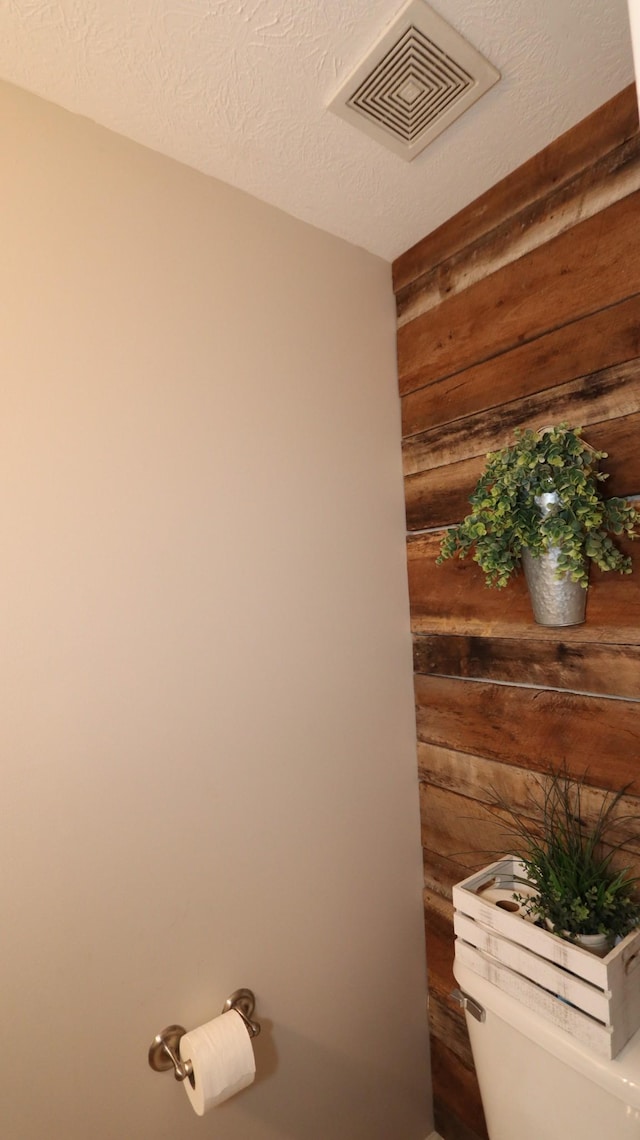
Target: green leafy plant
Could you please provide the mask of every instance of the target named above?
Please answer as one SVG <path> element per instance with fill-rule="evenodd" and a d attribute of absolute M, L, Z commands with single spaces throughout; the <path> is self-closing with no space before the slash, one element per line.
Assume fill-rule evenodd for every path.
<path fill-rule="evenodd" d="M 620 802 L 630 785 L 615 793 L 605 793 L 596 817 L 590 825 L 584 821 L 584 779 L 572 780 L 565 769 L 551 769 L 544 780 L 538 781 L 538 797 L 532 795 L 533 818 L 514 810 L 497 796 L 494 805 L 506 813 L 505 829 L 526 871 L 521 883 L 534 888 L 536 893 L 514 895 L 525 913 L 544 921 L 563 937 L 573 940 L 580 935 L 604 934 L 613 943 L 617 937 L 623 937 L 640 924 L 640 906 L 635 893 L 638 879 L 631 876 L 629 867 L 619 868 L 617 855 L 630 838 L 629 834 L 620 835 L 636 817 L 618 813 Z"/>
<path fill-rule="evenodd" d="M 581 428 L 571 429 L 563 422 L 540 433 L 528 430 L 515 430 L 516 444 L 488 455 L 486 468 L 470 499 L 472 511 L 461 524 L 450 529 L 443 539 L 438 564 L 455 555 L 465 557 L 473 547 L 473 558 L 483 568 L 489 586 L 504 587 L 519 568 L 524 546 L 535 558 L 555 547 L 559 548 L 557 576 L 567 575 L 587 588 L 589 559 L 602 569 L 631 573 L 631 560 L 617 548 L 609 535 L 639 537 L 640 515 L 636 506 L 621 498 L 603 499 L 599 485 L 609 476 L 598 470 L 598 462 L 608 454 L 594 449 L 581 439 Z M 536 498 L 555 491 L 559 501 L 543 516 Z"/>

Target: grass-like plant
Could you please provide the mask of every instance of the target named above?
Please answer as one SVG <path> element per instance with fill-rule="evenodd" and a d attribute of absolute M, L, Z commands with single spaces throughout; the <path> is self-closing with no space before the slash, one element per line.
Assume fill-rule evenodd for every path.
<path fill-rule="evenodd" d="M 526 868 L 522 882 L 535 889 L 536 895 L 520 894 L 516 897 L 525 913 L 544 921 L 563 937 L 573 940 L 580 935 L 604 934 L 613 943 L 617 937 L 623 937 L 640 924 L 640 903 L 636 898 L 637 877 L 632 877 L 629 867 L 619 868 L 614 865 L 617 854 L 630 837 L 627 833 L 620 839 L 620 830 L 633 822 L 637 829 L 637 817 L 619 815 L 617 809 L 629 785 L 617 792 L 604 794 L 596 820 L 589 826 L 583 819 L 583 799 L 584 779 L 573 781 L 565 769 L 550 769 L 548 777 L 538 781 L 539 797 L 532 796 L 532 807 L 539 813 L 540 823 L 513 809 L 498 797 L 496 803 L 508 817 L 505 829 L 516 854 Z"/>
<path fill-rule="evenodd" d="M 581 437 L 581 430 L 562 423 L 540 433 L 529 430 L 515 430 L 515 445 L 487 455 L 486 469 L 470 499 L 472 510 L 459 525 L 449 529 L 442 541 L 438 564 L 455 555 L 465 557 L 473 548 L 473 558 L 483 568 L 488 586 L 504 587 L 519 568 L 523 548 L 527 547 L 534 558 L 558 547 L 557 577 L 567 575 L 587 588 L 589 559 L 602 569 L 630 573 L 632 569 L 631 559 L 623 554 L 612 540 L 611 535 L 639 537 L 640 514 L 636 506 L 621 498 L 603 499 L 599 485 L 609 476 L 598 470 L 598 464 L 608 453 L 592 449 Z M 535 497 L 556 491 L 559 501 L 543 516 Z"/>

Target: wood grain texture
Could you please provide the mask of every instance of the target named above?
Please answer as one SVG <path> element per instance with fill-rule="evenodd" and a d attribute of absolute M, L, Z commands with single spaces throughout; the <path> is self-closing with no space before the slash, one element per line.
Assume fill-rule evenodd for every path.
<path fill-rule="evenodd" d="M 625 697 L 640 701 L 640 645 L 607 644 L 588 642 L 566 643 L 562 641 L 562 630 L 555 630 L 557 640 L 541 641 L 510 638 L 470 637 L 458 635 L 418 635 L 414 637 L 414 668 L 417 673 L 469 679 L 486 680 L 594 694 Z"/>
<path fill-rule="evenodd" d="M 474 754 L 458 752 L 453 749 L 418 741 L 418 769 L 421 786 L 428 797 L 430 787 L 488 805 L 498 796 L 512 804 L 513 808 L 530 819 L 535 813 L 531 803 L 538 791 L 541 774 L 513 763 L 493 760 Z M 447 917 L 448 900 L 444 899 L 438 904 L 430 893 L 427 904 L 433 909 L 439 909 L 443 918 Z M 638 806 L 635 797 L 632 802 Z"/>
<path fill-rule="evenodd" d="M 514 171 L 461 211 L 396 259 L 393 265 L 393 283 L 396 294 L 418 277 L 457 251 L 471 244 L 501 224 L 504 220 L 568 180 L 631 137 L 638 130 L 638 110 L 634 84 L 631 84 L 594 112 Z"/>
<path fill-rule="evenodd" d="M 419 775 L 423 789 L 422 795 L 428 800 L 430 787 L 489 806 L 498 798 L 520 814 L 533 821 L 540 821 L 544 777 L 539 773 L 515 765 L 420 742 L 418 746 Z M 624 795 L 614 811 L 614 819 L 621 822 L 613 824 L 611 835 L 624 849 L 623 861 L 636 866 L 640 859 L 640 834 L 628 825 L 629 817 L 638 818 L 640 814 L 640 800 L 638 796 Z M 600 787 L 584 784 L 581 795 L 581 817 L 589 826 L 596 823 L 606 793 Z M 425 912 L 439 915 L 440 930 L 444 921 L 452 919 L 448 900 L 439 896 L 429 888 L 425 888 Z M 598 783 L 601 778 L 598 770 L 593 770 L 584 777 Z M 443 811 L 447 811 L 446 801 L 440 801 L 439 806 Z M 607 757 L 602 757 L 601 766 L 607 768 Z"/>
<path fill-rule="evenodd" d="M 461 521 L 489 451 L 512 443 L 514 428 L 566 421 L 585 428 L 585 439 L 611 455 L 602 465 L 610 474 L 605 494 L 640 495 L 640 156 L 635 89 L 633 85 L 400 258 L 393 268 L 399 318 L 398 344 L 407 520 L 410 535 L 407 547 L 414 651 L 426 931 L 432 1029 L 436 1121 L 447 1140 L 486 1140 L 464 1020 L 449 1000 L 453 952 L 451 888 L 471 871 L 508 850 L 508 813 L 495 805 L 495 794 L 537 822 L 536 783 L 550 763 L 565 763 L 577 778 L 588 772 L 581 813 L 595 820 L 604 790 L 635 781 L 620 810 L 637 813 L 640 794 L 640 558 L 631 577 L 592 571 L 585 624 L 561 630 L 535 625 L 522 576 L 502 591 L 487 590 L 483 573 L 471 559 L 436 565 L 443 527 Z M 619 858 L 640 869 L 640 841 L 620 832 L 625 844 Z"/>
<path fill-rule="evenodd" d="M 587 428 L 591 425 L 640 413 L 640 358 L 637 358 L 533 395 L 515 399 L 500 408 L 500 414 L 478 413 L 412 436 L 403 443 L 403 468 L 406 475 L 456 462 L 513 444 L 515 428 L 531 428 L 535 430 L 550 423 L 568 422 L 570 426 Z"/>
<path fill-rule="evenodd" d="M 490 807 L 485 801 L 475 800 L 421 781 L 419 786 L 422 835 L 426 851 L 435 849 L 459 868 L 460 872 L 455 882 L 459 882 L 473 872 L 494 861 L 509 851 L 508 816 Z"/>
<path fill-rule="evenodd" d="M 411 531 L 440 527 L 460 522 L 470 510 L 469 499 L 485 467 L 485 456 L 482 455 L 418 472 L 405 477 L 405 498 L 407 529 Z M 602 462 L 601 469 L 609 475 L 602 488 L 604 495 L 627 497 L 640 494 L 640 413 L 586 426 L 584 437 L 592 446 L 609 454 Z"/>
<path fill-rule="evenodd" d="M 487 589 L 483 572 L 472 559 L 451 559 L 440 565 L 435 565 L 443 532 L 435 532 L 409 537 L 407 548 L 411 620 L 413 633 L 516 638 L 525 640 L 557 641 L 560 637 L 564 644 L 602 642 L 637 646 L 640 642 L 640 544 L 624 540 L 619 546 L 634 559 L 635 572 L 628 576 L 591 567 L 585 624 L 556 630 L 534 623 L 524 576 L 519 574 L 504 590 Z"/>
<path fill-rule="evenodd" d="M 425 889 L 431 894 L 449 900 L 451 899 L 453 886 L 468 876 L 472 868 L 450 857 L 435 849 L 435 845 L 428 836 L 428 845 L 423 848 L 423 860 Z"/>
<path fill-rule="evenodd" d="M 618 700 L 555 691 L 418 675 L 415 679 L 418 740 L 438 746 L 543 772 L 551 765 L 566 764 L 568 771 L 579 778 L 588 770 L 590 780 L 602 788 L 616 790 L 630 783 L 632 794 L 640 792 L 638 757 L 640 753 L 640 704 L 634 701 Z M 471 814 L 479 808 L 475 801 L 468 801 Z M 495 843 L 484 843 L 485 848 L 497 849 Z"/>
<path fill-rule="evenodd" d="M 497 228 L 424 274 L 398 293 L 396 300 L 398 327 L 406 324 L 492 273 L 517 260 L 538 247 L 640 188 L 640 136 L 636 136 L 560 187 L 507 219 Z"/>
<path fill-rule="evenodd" d="M 440 1135 L 450 1140 L 489 1140 L 477 1081 L 474 1071 L 439 1037 L 432 1035 L 431 1051 L 434 1097 L 435 1122 Z"/>
<path fill-rule="evenodd" d="M 402 398 L 402 435 L 406 437 L 473 414 L 497 408 L 517 398 L 526 397 L 640 356 L 640 295 L 636 295 L 584 317 L 455 374 L 432 382 Z"/>
<path fill-rule="evenodd" d="M 551 143 L 450 219 L 397 258 L 392 269 L 394 276 L 394 291 L 398 293 L 415 279 L 466 246 L 473 244 L 513 214 L 548 194 L 633 136 L 638 129 L 638 102 L 635 96 L 635 83 L 631 84 Z"/>
<path fill-rule="evenodd" d="M 425 927 L 429 992 L 438 994 L 446 998 L 456 986 L 453 974 L 454 944 L 453 927 L 453 915 L 443 913 L 441 906 L 425 905 Z"/>
<path fill-rule="evenodd" d="M 434 1120 L 437 1134 L 447 1140 L 482 1140 L 486 1135 L 466 1126 L 462 1120 L 453 1109 L 436 1097 L 434 1101 Z M 464 1104 L 458 1111 L 466 1111 Z"/>
<path fill-rule="evenodd" d="M 449 526 L 461 521 L 470 510 L 469 500 L 485 468 L 485 456 L 477 456 L 466 460 L 415 472 L 404 477 L 406 525 L 409 532 Z"/>
<path fill-rule="evenodd" d="M 640 192 L 636 192 L 475 284 L 398 330 L 398 370 L 402 396 L 430 381 L 446 376 L 602 308 L 604 303 L 611 305 L 640 291 L 640 229 L 638 219 Z"/>
<path fill-rule="evenodd" d="M 429 995 L 429 1003 L 430 1027 L 432 1035 L 440 1040 L 446 1041 L 448 1046 L 466 1067 L 472 1067 L 473 1063 L 464 1016 L 460 1008 L 449 997 L 432 991 Z"/>
<path fill-rule="evenodd" d="M 423 892 L 423 898 L 425 915 L 429 912 L 433 911 L 446 923 L 451 926 L 453 922 L 453 909 L 452 898 L 450 894 L 446 897 L 440 893 L 434 892 L 430 887 L 425 886 Z"/>

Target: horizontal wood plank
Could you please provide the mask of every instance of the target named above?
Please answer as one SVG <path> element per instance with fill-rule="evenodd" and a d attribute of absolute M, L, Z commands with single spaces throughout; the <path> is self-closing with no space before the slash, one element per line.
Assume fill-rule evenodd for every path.
<path fill-rule="evenodd" d="M 439 1037 L 432 1035 L 431 1046 L 431 1057 L 434 1099 L 435 1123 L 441 1135 L 449 1140 L 488 1140 L 478 1083 L 474 1071 Z"/>
<path fill-rule="evenodd" d="M 405 493 L 407 528 L 411 531 L 440 527 L 460 522 L 470 510 L 469 499 L 484 470 L 486 460 L 485 454 L 419 472 L 405 477 Z M 635 414 L 588 425 L 583 437 L 596 449 L 607 452 L 608 457 L 601 462 L 601 470 L 609 475 L 602 487 L 604 496 L 628 497 L 640 494 L 640 413 Z"/>
<path fill-rule="evenodd" d="M 424 787 L 423 796 L 429 797 L 429 786 L 487 805 L 495 803 L 497 798 L 528 819 L 539 822 L 541 818 L 540 804 L 542 800 L 542 774 L 514 765 L 421 742 L 418 746 L 419 777 Z M 638 796 L 624 795 L 616 807 L 614 818 L 621 823 L 612 825 L 611 838 L 620 843 L 624 851 L 622 862 L 640 870 L 640 830 L 629 825 L 629 818 L 640 819 L 640 800 Z M 600 788 L 584 784 L 581 791 L 581 817 L 588 825 L 595 826 L 606 793 Z M 438 930 L 443 930 L 443 923 L 450 917 L 448 901 L 425 887 L 425 911 L 440 914 Z M 602 777 L 600 766 L 590 769 L 589 780 L 598 785 Z M 599 759 L 606 780 L 608 758 L 604 756 Z M 439 808 L 446 812 L 446 801 L 440 801 Z M 428 841 L 426 826 L 424 838 Z"/>
<path fill-rule="evenodd" d="M 440 920 L 446 923 L 451 929 L 453 924 L 453 906 L 451 894 L 446 897 L 441 894 L 431 890 L 429 886 L 425 886 L 423 892 L 423 899 L 425 915 L 429 912 L 433 911 L 439 916 Z"/>
<path fill-rule="evenodd" d="M 462 870 L 458 882 L 470 874 L 510 852 L 510 839 L 507 815 L 489 807 L 486 802 L 465 797 L 420 781 L 420 811 L 423 848 L 427 851 L 435 849 Z"/>
<path fill-rule="evenodd" d="M 604 297 L 610 305 L 640 291 L 640 228 L 637 223 L 640 200 L 640 190 L 583 222 L 455 296 L 398 330 L 398 363 L 400 390 L 403 395 L 432 380 L 451 374 L 602 308 Z"/>
<path fill-rule="evenodd" d="M 430 992 L 447 997 L 455 986 L 455 980 L 453 974 L 454 942 L 453 923 L 453 915 L 444 915 L 440 907 L 425 906 L 425 926 L 428 978 Z"/>
<path fill-rule="evenodd" d="M 458 522 L 468 511 L 468 498 L 484 467 L 486 452 L 512 443 L 514 428 L 567 421 L 584 427 L 588 442 L 611 453 L 602 466 L 611 474 L 605 494 L 640 495 L 640 229 L 638 225 L 640 156 L 634 85 L 424 240 L 393 265 L 399 318 L 398 350 L 409 529 L 425 531 Z M 640 558 L 631 577 L 592 570 L 585 625 L 558 630 L 535 625 L 522 576 L 503 591 L 487 590 L 482 572 L 471 559 L 435 565 L 442 531 L 411 535 L 407 546 L 415 658 L 418 750 L 436 1118 L 448 1140 L 475 1140 L 479 1105 L 464 1019 L 448 998 L 453 954 L 450 886 L 508 848 L 507 814 L 495 807 L 493 788 L 509 804 L 539 819 L 530 797 L 548 764 L 565 762 L 577 777 L 590 769 L 581 807 L 584 818 L 595 819 L 604 789 L 634 780 L 640 751 Z M 640 842 L 627 837 L 620 858 L 640 866 Z M 640 777 L 620 810 L 638 811 Z"/>
<path fill-rule="evenodd" d="M 559 640 L 547 641 L 527 639 L 479 637 L 455 635 L 415 635 L 414 640 L 414 668 L 417 673 L 519 684 L 543 688 L 555 688 L 577 692 L 624 697 L 640 700 L 640 645 L 598 644 L 591 642 L 577 642 L 566 644 L 562 641 L 562 630 L 555 630 Z"/>
<path fill-rule="evenodd" d="M 443 532 L 434 532 L 410 537 L 407 546 L 411 621 L 413 633 L 446 634 L 558 641 L 559 636 L 564 644 L 601 642 L 640 645 L 640 543 L 620 541 L 620 547 L 634 558 L 634 572 L 630 575 L 601 571 L 591 566 L 585 624 L 557 629 L 538 625 L 534 622 L 524 576 L 520 574 L 502 590 L 486 588 L 484 573 L 472 559 L 453 558 L 440 565 L 435 565 Z"/>
<path fill-rule="evenodd" d="M 495 229 L 424 274 L 398 293 L 396 300 L 398 327 L 402 326 L 505 266 L 515 261 L 584 220 L 593 216 L 624 197 L 640 189 L 640 136 L 636 136 L 549 194 L 511 216 Z"/>
<path fill-rule="evenodd" d="M 397 258 L 393 264 L 393 284 L 396 293 L 434 266 L 460 249 L 471 244 L 499 225 L 514 212 L 552 191 L 554 187 L 571 178 L 631 137 L 638 129 L 638 110 L 634 84 L 631 84 L 586 118 L 570 129 L 434 231 Z"/>
<path fill-rule="evenodd" d="M 640 791 L 638 756 L 640 748 L 640 705 L 636 702 L 487 683 L 418 675 L 415 679 L 418 739 L 426 743 L 543 772 L 551 765 L 565 764 L 572 775 L 581 778 L 585 772 L 598 772 L 597 782 L 601 787 L 615 790 L 630 783 L 633 795 Z"/>
<path fill-rule="evenodd" d="M 415 472 L 404 477 L 406 524 L 408 532 L 449 526 L 459 522 L 470 512 L 469 500 L 485 468 L 485 456 L 481 455 L 457 462 Z"/>
<path fill-rule="evenodd" d="M 453 749 L 418 741 L 418 771 L 420 783 L 473 800 L 488 803 L 495 799 L 495 793 L 512 803 L 514 809 L 531 815 L 531 798 L 537 791 L 540 774 L 512 763 L 491 760 L 476 754 L 458 752 Z M 428 904 L 436 910 L 438 905 L 430 891 Z M 448 900 L 443 899 L 439 907 L 444 918 Z"/>
<path fill-rule="evenodd" d="M 405 476 L 456 462 L 513 444 L 515 428 L 537 429 L 544 425 L 566 421 L 570 426 L 587 428 L 591 425 L 640 413 L 640 357 L 533 395 L 515 399 L 500 408 L 500 415 L 488 415 L 484 411 L 410 437 L 403 444 L 403 463 Z"/>
<path fill-rule="evenodd" d="M 429 1017 L 431 1032 L 439 1040 L 446 1041 L 447 1045 L 463 1063 L 469 1068 L 473 1063 L 463 1011 L 447 996 L 441 995 L 431 991 L 429 995 Z"/>
<path fill-rule="evenodd" d="M 451 1108 L 438 1097 L 434 1097 L 434 1120 L 436 1132 L 440 1137 L 445 1137 L 449 1140 L 482 1140 L 486 1133 L 480 1133 L 468 1127 L 462 1120 L 458 1114 L 462 1111 L 466 1111 L 466 1106 L 458 1104 L 456 1109 Z"/>
<path fill-rule="evenodd" d="M 503 590 L 487 589 L 484 573 L 471 558 L 453 558 L 437 566 L 436 560 L 440 552 L 442 531 L 410 537 L 407 547 L 411 624 L 413 633 L 450 633 L 459 635 L 521 637 L 529 636 L 546 640 L 557 635 L 557 630 L 551 635 L 547 628 L 535 625 L 525 581 L 521 573 Z M 614 615 L 616 633 L 623 619 L 622 612 L 623 599 L 619 598 Z M 568 627 L 561 632 L 565 641 L 578 640 L 575 627 Z M 607 640 L 614 641 L 619 639 L 612 634 Z M 589 621 L 589 628 L 593 639 L 593 625 Z M 595 640 L 603 639 L 596 634 Z"/>
<path fill-rule="evenodd" d="M 473 414 L 497 408 L 502 405 L 622 363 L 640 355 L 640 294 L 598 311 L 446 378 L 434 381 L 402 398 L 402 435 L 406 437 Z"/>
<path fill-rule="evenodd" d="M 436 850 L 434 842 L 429 836 L 427 846 L 423 848 L 423 869 L 425 889 L 429 894 L 440 897 L 444 900 L 450 901 L 452 897 L 452 887 L 467 877 L 472 868 Z"/>

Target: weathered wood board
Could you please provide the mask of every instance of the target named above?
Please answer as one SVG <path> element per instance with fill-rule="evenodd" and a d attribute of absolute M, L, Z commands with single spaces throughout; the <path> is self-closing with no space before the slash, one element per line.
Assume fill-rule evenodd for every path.
<path fill-rule="evenodd" d="M 443 634 L 439 635 L 415 635 L 414 640 L 414 668 L 417 673 L 480 680 L 489 680 L 537 687 L 556 688 L 581 693 L 625 697 L 640 700 L 640 645 L 627 645 L 618 643 L 564 642 L 556 637 L 545 641 L 526 638 L 498 638 Z"/>
<path fill-rule="evenodd" d="M 415 666 L 419 771 L 436 1119 L 446 1140 L 475 1140 L 486 1135 L 463 1021 L 448 999 L 454 936 L 450 901 L 455 884 L 506 850 L 506 821 L 491 794 L 539 819 L 530 794 L 550 762 L 565 763 L 577 777 L 589 771 L 580 811 L 587 820 L 595 818 L 604 791 L 631 783 L 620 810 L 637 815 L 640 785 L 640 544 L 622 543 L 635 560 L 631 577 L 591 571 L 586 623 L 558 630 L 535 625 L 522 576 L 500 591 L 486 589 L 483 573 L 471 558 L 436 565 L 443 529 L 462 520 L 488 451 L 510 444 L 515 427 L 537 427 L 566 420 L 598 449 L 608 451 L 606 494 L 640 498 L 640 143 L 634 87 L 630 87 L 408 252 L 393 265 L 398 314 L 398 346 L 408 538 L 407 551 Z M 494 982 L 501 971 L 512 993 L 531 987 L 534 1002 L 558 980 L 537 963 L 534 977 L 522 981 L 511 948 L 496 960 L 493 930 L 468 929 L 476 920 L 468 916 L 456 919 L 463 949 Z M 623 846 L 615 859 L 640 872 L 640 836 L 619 831 Z M 587 990 L 585 1011 L 574 1018 L 602 1028 L 602 1009 Z M 456 1103 L 455 1081 L 471 1091 L 468 1103 Z"/>
<path fill-rule="evenodd" d="M 456 420 L 510 403 L 515 395 L 521 399 L 640 356 L 640 296 L 636 295 L 504 352 L 442 379 L 435 380 L 402 398 L 402 433 L 405 438 Z"/>
<path fill-rule="evenodd" d="M 599 775 L 590 782 L 615 791 L 631 783 L 634 794 L 640 792 L 640 767 L 638 763 L 640 740 L 640 703 L 552 690 L 416 675 L 415 680 L 418 740 L 542 772 L 546 771 L 550 763 L 567 766 L 569 772 L 580 778 L 586 770 Z"/>
<path fill-rule="evenodd" d="M 445 1030 L 442 1037 L 433 1033 L 431 1039 L 431 1059 L 433 1084 L 438 1093 L 435 1108 L 435 1122 L 440 1135 L 450 1140 L 470 1140 L 474 1136 L 480 1140 L 489 1140 L 484 1118 L 478 1085 L 472 1066 L 469 1046 L 467 1041 L 468 1063 L 462 1060 L 458 1052 L 449 1046 L 450 1035 Z"/>
<path fill-rule="evenodd" d="M 640 931 L 632 932 L 602 958 L 500 907 L 500 903 L 488 901 L 483 885 L 501 885 L 506 893 L 515 890 L 526 873 L 523 865 L 510 858 L 502 858 L 453 887 L 455 941 L 455 954 L 467 966 L 606 1059 L 614 1058 L 640 1026 L 640 993 L 637 971 L 640 967 Z"/>
<path fill-rule="evenodd" d="M 393 265 L 393 288 L 397 295 L 420 276 L 459 250 L 471 245 L 528 205 L 545 198 L 561 184 L 596 164 L 601 157 L 612 152 L 638 132 L 638 109 L 635 86 L 633 82 L 603 105 L 477 199 L 455 216 L 397 258 Z"/>
<path fill-rule="evenodd" d="M 437 528 L 460 522 L 471 510 L 469 499 L 484 469 L 485 455 L 420 471 L 405 478 L 405 494 L 407 529 L 413 531 Z M 592 446 L 609 454 L 601 463 L 601 470 L 609 475 L 602 490 L 606 497 L 616 496 L 627 497 L 634 495 L 640 483 L 640 413 L 588 426 L 583 438 Z"/>
<path fill-rule="evenodd" d="M 602 308 L 603 295 L 611 305 L 640 291 L 640 228 L 638 224 L 640 197 L 640 190 L 476 283 L 398 330 L 398 366 L 401 395 L 434 379 L 451 374 Z M 603 230 L 607 233 L 607 241 L 602 241 Z"/>
<path fill-rule="evenodd" d="M 518 575 L 502 590 L 487 588 L 484 574 L 472 558 L 453 558 L 437 566 L 442 533 L 437 531 L 410 537 L 407 546 L 411 620 L 413 633 L 440 633 L 489 637 L 514 637 L 519 639 L 554 640 L 565 643 L 586 642 L 631 645 L 640 645 L 640 543 L 620 542 L 621 548 L 632 556 L 635 568 L 634 574 L 603 573 L 592 566 L 585 624 L 559 630 L 534 624 L 524 576 Z"/>
<path fill-rule="evenodd" d="M 534 770 L 461 752 L 420 741 L 417 746 L 424 838 L 427 842 L 437 835 L 439 849 L 450 854 L 466 846 L 473 848 L 469 863 L 476 867 L 486 860 L 481 859 L 482 847 L 486 847 L 486 809 L 492 810 L 495 803 L 502 802 L 528 820 L 534 828 L 542 823 L 543 775 Z M 636 867 L 640 861 L 640 828 L 629 821 L 640 819 L 640 797 L 628 794 L 623 795 L 613 811 L 610 839 L 621 847 L 615 865 Z M 587 826 L 594 826 L 605 798 L 611 798 L 603 789 L 584 783 L 580 801 L 581 817 Z M 509 815 L 493 813 L 492 822 L 502 822 L 507 829 L 490 840 L 496 855 L 513 846 L 513 833 L 508 830 Z M 429 892 L 425 905 L 440 910 L 443 917 L 450 918 L 447 899 Z"/>
<path fill-rule="evenodd" d="M 460 461 L 476 455 L 486 456 L 487 452 L 511 445 L 515 428 L 538 429 L 551 423 L 567 422 L 572 426 L 583 427 L 586 439 L 592 434 L 587 430 L 590 425 L 638 414 L 640 410 L 640 357 L 531 396 L 513 400 L 502 409 L 499 417 L 488 416 L 483 412 L 410 437 L 403 443 L 403 459 L 405 475 Z"/>
<path fill-rule="evenodd" d="M 535 202 L 507 219 L 493 231 L 424 274 L 396 296 L 399 328 L 492 273 L 506 266 L 617 201 L 640 188 L 640 171 L 635 161 L 640 143 L 636 136 L 589 168 L 554 190 L 546 198 Z"/>

